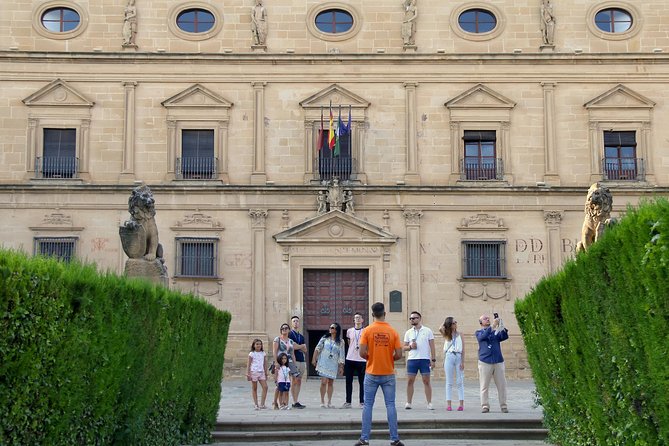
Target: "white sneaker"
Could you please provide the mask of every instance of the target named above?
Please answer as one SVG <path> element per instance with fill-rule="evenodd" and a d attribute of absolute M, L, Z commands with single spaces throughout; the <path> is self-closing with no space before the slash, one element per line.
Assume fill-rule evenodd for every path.
<path fill-rule="evenodd" d="M 412 409 L 412 407 L 411 403 L 407 402 L 405 405 L 405 409 Z"/>
<path fill-rule="evenodd" d="M 341 407 L 341 409 L 348 409 L 352 407 L 350 403 L 345 402 Z"/>
<path fill-rule="evenodd" d="M 430 410 L 434 410 L 432 403 L 428 403 L 427 405 L 427 409 Z"/>

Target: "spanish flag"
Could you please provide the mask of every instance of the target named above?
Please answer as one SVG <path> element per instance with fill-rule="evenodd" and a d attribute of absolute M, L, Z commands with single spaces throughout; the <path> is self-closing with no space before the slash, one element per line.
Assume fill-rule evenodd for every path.
<path fill-rule="evenodd" d="M 328 145 L 330 150 L 334 149 L 335 143 L 335 135 L 334 128 L 333 115 L 331 105 L 331 101 L 330 104 L 330 115 L 329 124 Z"/>

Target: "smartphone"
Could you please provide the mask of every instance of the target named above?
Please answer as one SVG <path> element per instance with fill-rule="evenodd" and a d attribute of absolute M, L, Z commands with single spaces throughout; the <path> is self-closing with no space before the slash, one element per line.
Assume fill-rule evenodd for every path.
<path fill-rule="evenodd" d="M 494 312 L 496 313 L 493 313 L 494 319 L 498 319 L 499 317 L 498 313 Z"/>

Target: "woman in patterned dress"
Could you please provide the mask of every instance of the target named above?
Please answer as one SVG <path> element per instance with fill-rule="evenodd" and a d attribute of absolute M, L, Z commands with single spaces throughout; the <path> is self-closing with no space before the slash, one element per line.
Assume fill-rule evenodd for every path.
<path fill-rule="evenodd" d="M 320 407 L 324 407 L 333 408 L 332 401 L 333 390 L 334 381 L 338 375 L 342 374 L 345 361 L 345 345 L 341 335 L 341 326 L 335 322 L 329 326 L 329 334 L 325 334 L 320 340 L 316 348 L 313 356 L 312 363 L 321 378 L 320 390 L 321 402 Z M 327 405 L 325 403 L 325 397 L 326 393 L 328 398 Z"/>

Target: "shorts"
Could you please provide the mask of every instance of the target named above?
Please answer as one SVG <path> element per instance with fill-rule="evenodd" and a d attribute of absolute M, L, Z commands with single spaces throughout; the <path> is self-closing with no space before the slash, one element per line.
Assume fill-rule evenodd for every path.
<path fill-rule="evenodd" d="M 300 377 L 301 375 L 301 373 L 298 367 L 293 361 L 288 362 L 288 366 L 290 370 L 290 375 L 296 377 Z"/>
<path fill-rule="evenodd" d="M 415 359 L 413 360 L 407 360 L 406 371 L 407 375 L 417 375 L 418 371 L 423 375 L 430 375 L 430 365 L 431 361 L 428 359 Z"/>
<path fill-rule="evenodd" d="M 248 375 L 247 380 L 253 382 L 262 381 L 266 381 L 266 376 L 264 372 L 265 371 L 251 371 L 249 377 Z"/>
<path fill-rule="evenodd" d="M 298 377 L 301 376 L 305 376 L 306 372 L 306 362 L 304 361 L 297 361 L 296 360 L 295 365 L 300 374 Z"/>
<path fill-rule="evenodd" d="M 285 382 L 281 382 L 277 383 L 278 392 L 288 392 L 290 388 L 290 383 Z"/>

